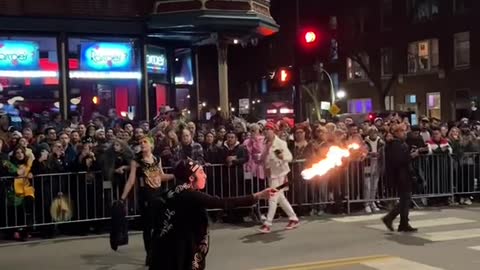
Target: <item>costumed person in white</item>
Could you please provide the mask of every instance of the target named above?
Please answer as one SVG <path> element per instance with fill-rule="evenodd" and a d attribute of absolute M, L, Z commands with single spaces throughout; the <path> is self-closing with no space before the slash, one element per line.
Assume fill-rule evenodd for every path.
<path fill-rule="evenodd" d="M 293 159 L 292 155 L 287 146 L 287 143 L 278 138 L 276 134 L 278 128 L 275 123 L 268 122 L 265 127 L 265 146 L 262 158 L 264 161 L 266 172 L 270 187 L 274 188 L 280 186 L 287 180 L 287 176 L 290 171 L 289 163 Z M 289 218 L 289 222 L 286 229 L 293 229 L 299 226 L 299 220 L 290 204 L 286 198 L 283 190 L 279 190 L 276 194 L 269 199 L 269 208 L 266 220 L 260 229 L 261 233 L 267 233 L 271 232 L 272 221 L 275 215 L 278 203 Z"/>

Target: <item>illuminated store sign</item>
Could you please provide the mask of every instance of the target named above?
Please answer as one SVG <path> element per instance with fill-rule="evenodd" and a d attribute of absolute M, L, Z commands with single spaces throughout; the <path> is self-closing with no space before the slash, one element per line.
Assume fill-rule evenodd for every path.
<path fill-rule="evenodd" d="M 131 70 L 133 63 L 133 52 L 132 45 L 128 43 L 89 43 L 87 44 L 82 44 L 80 66 L 82 70 L 99 71 L 112 71 Z"/>
<path fill-rule="evenodd" d="M 37 70 L 39 67 L 39 48 L 38 43 L 27 41 L 0 40 L 0 70 Z"/>
<path fill-rule="evenodd" d="M 166 54 L 164 49 L 159 47 L 148 46 L 147 48 L 147 52 L 146 59 L 147 70 L 149 73 L 166 74 L 167 70 L 167 61 Z"/>

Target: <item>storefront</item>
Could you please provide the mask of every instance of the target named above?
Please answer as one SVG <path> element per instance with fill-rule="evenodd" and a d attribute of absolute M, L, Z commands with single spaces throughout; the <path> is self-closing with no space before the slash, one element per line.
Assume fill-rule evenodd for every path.
<path fill-rule="evenodd" d="M 48 36 L 0 35 L 0 107 L 11 116 L 12 121 L 21 124 L 22 118 L 35 119 L 35 125 L 48 124 L 56 114 L 66 116 L 74 112 L 79 114 L 83 122 L 91 121 L 94 115 L 108 116 L 110 109 L 115 108 L 117 116 L 135 120 L 152 119 L 157 115 L 160 109 L 166 105 L 177 108 L 190 117 L 194 116 L 193 98 L 196 98 L 194 79 L 192 50 L 160 46 L 154 42 L 145 46 L 141 37 L 126 37 L 120 38 L 104 36 L 98 36 L 57 34 Z"/>
<path fill-rule="evenodd" d="M 113 38 L 73 38 L 68 38 L 68 71 L 69 75 L 68 90 L 68 100 L 70 104 L 70 109 L 76 111 L 80 114 L 83 121 L 90 121 L 95 112 L 107 117 L 111 108 L 115 108 L 118 116 L 136 120 L 144 115 L 141 97 L 141 82 L 142 78 L 141 65 L 141 47 L 137 39 Z"/>

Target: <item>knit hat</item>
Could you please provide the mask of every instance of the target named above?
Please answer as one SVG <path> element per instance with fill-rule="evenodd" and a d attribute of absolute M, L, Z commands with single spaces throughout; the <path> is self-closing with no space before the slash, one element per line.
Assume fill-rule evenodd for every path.
<path fill-rule="evenodd" d="M 201 165 L 194 161 L 190 159 L 186 159 L 188 160 L 182 160 L 176 164 L 174 168 L 173 173 L 177 182 L 180 183 L 184 183 L 188 182 L 189 177 L 193 175 L 201 166 Z"/>
<path fill-rule="evenodd" d="M 278 130 L 278 126 L 273 122 L 270 122 L 270 121 L 266 123 L 265 128 L 266 130 L 270 130 L 268 129 L 276 131 Z"/>

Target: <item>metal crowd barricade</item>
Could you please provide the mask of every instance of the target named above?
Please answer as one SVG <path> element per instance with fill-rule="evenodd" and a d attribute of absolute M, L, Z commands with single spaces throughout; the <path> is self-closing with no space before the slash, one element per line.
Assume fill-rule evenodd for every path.
<path fill-rule="evenodd" d="M 0 177 L 0 229 L 11 229 L 32 226 L 53 226 L 58 224 L 88 222 L 99 222 L 109 219 L 112 202 L 119 199 L 129 174 L 114 177 L 113 182 L 107 181 L 101 172 L 77 172 L 37 175 L 30 180 L 35 190 L 35 198 L 32 204 L 20 203 L 15 198 L 13 188 L 14 177 Z M 353 207 L 362 206 L 367 203 L 397 200 L 396 188 L 385 170 L 385 160 L 372 156 L 359 160 L 351 160 L 343 167 L 335 169 L 330 174 L 307 181 L 302 179 L 301 173 L 306 163 L 302 160 L 291 162 L 291 172 L 287 178 L 290 183 L 286 196 L 294 207 L 299 208 L 321 210 L 325 205 L 340 204 L 346 207 L 346 212 L 350 213 Z M 433 155 L 417 157 L 412 166 L 416 180 L 414 184 L 414 198 L 446 198 L 465 197 L 480 193 L 478 182 L 480 175 L 480 153 L 465 153 L 461 156 L 443 155 Z M 210 195 L 225 198 L 251 194 L 268 187 L 267 179 L 247 178 L 242 166 L 228 166 L 221 164 L 204 166 L 207 177 L 205 192 Z M 141 205 L 138 200 L 140 189 L 136 184 L 127 201 L 127 217 L 134 218 L 139 217 Z M 163 189 L 169 189 L 177 184 L 175 180 L 163 184 Z M 257 209 L 265 209 L 268 205 L 268 201 L 260 201 Z M 166 173 L 172 172 L 170 168 L 163 168 Z"/>

